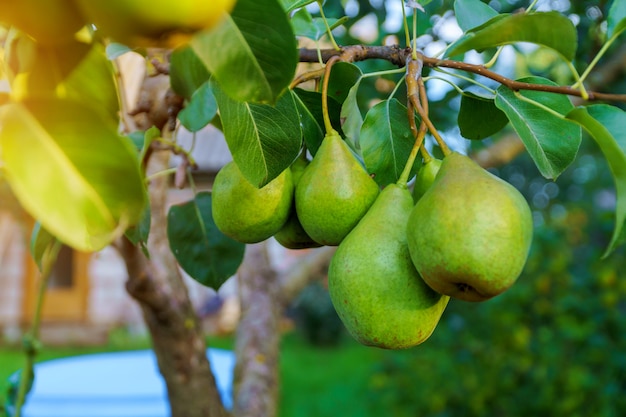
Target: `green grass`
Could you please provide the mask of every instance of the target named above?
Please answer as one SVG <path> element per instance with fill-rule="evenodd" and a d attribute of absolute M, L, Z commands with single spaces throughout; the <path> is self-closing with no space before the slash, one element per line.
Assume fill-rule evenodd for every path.
<path fill-rule="evenodd" d="M 357 401 L 365 395 L 372 367 L 381 357 L 383 351 L 362 346 L 346 336 L 337 347 L 313 347 L 296 334 L 291 333 L 284 336 L 281 343 L 280 364 L 281 389 L 280 394 L 280 417 L 367 416 L 368 412 L 364 401 Z M 93 353 L 140 349 L 144 349 L 150 346 L 148 340 L 135 339 L 121 333 L 113 336 L 107 345 L 95 347 L 44 347 L 37 356 L 37 362 L 59 358 Z M 4 398 L 7 387 L 7 378 L 24 365 L 24 355 L 19 346 L 0 346 L 0 398 Z M 212 347 L 231 349 L 235 346 L 232 337 L 213 337 L 209 339 Z"/>
<path fill-rule="evenodd" d="M 363 346 L 346 336 L 338 347 L 323 348 L 311 346 L 295 335 L 290 334 L 283 338 L 281 353 L 281 390 L 280 417 L 322 417 L 339 416 L 346 417 L 370 415 L 366 401 L 359 401 L 367 395 L 372 367 L 384 354 L 383 350 Z"/>

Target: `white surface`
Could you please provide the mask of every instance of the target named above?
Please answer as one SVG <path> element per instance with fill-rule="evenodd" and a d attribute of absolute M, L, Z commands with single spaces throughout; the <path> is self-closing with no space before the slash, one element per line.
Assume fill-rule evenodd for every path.
<path fill-rule="evenodd" d="M 158 370 L 155 356 L 152 350 L 136 351 L 96 354 L 53 360 L 37 364 L 35 368 L 35 379 L 33 387 L 27 398 L 22 415 L 28 417 L 169 417 L 169 408 L 164 382 Z M 226 408 L 230 409 L 232 405 L 232 382 L 235 357 L 231 351 L 210 348 L 207 352 L 222 400 Z"/>

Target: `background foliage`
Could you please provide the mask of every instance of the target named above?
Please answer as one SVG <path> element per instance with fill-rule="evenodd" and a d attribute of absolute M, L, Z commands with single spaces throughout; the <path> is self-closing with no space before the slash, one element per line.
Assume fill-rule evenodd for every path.
<path fill-rule="evenodd" d="M 624 248 L 618 248 L 607 260 L 600 259 L 611 238 L 615 197 L 614 184 L 605 160 L 594 143 L 584 136 L 582 145 L 572 165 L 555 182 L 542 177 L 528 155 L 524 153 L 509 164 L 494 171 L 522 191 L 533 210 L 535 225 L 533 248 L 524 273 L 510 291 L 484 303 L 474 304 L 452 300 L 434 334 L 426 343 L 408 351 L 383 352 L 381 362 L 369 364 L 367 406 L 370 415 L 419 416 L 518 416 L 523 415 L 618 416 L 626 407 L 626 400 L 619 394 L 626 390 L 626 361 L 623 354 L 626 348 L 626 324 L 623 319 L 626 307 L 626 282 L 624 278 Z M 604 40 L 602 21 L 611 2 L 550 1 L 540 3 L 570 15 L 576 22 L 580 46 L 574 63 L 583 68 L 595 54 Z M 539 50 L 525 56 L 517 54 L 509 69 L 515 76 L 536 75 L 563 81 L 564 68 L 546 52 Z M 450 90 L 431 101 L 431 117 L 448 138 L 459 134 L 456 119 L 460 103 L 455 91 Z M 444 35 L 441 30 L 450 14 L 451 1 L 433 1 L 426 7 L 434 16 L 419 23 L 425 34 L 424 41 L 437 42 Z M 380 29 L 378 42 L 386 38 L 384 6 L 390 3 L 359 1 L 359 13 L 375 17 Z M 601 85 L 602 91 L 624 91 L 626 79 L 622 70 Z M 490 1 L 490 5 L 498 10 L 511 12 L 528 5 L 525 1 Z M 461 140 L 453 144 L 470 152 L 479 150 L 495 142 L 497 137 L 482 142 Z M 360 90 L 371 99 L 386 94 L 380 82 Z M 358 63 L 372 71 L 377 62 Z M 351 33 L 339 42 L 354 42 Z"/>

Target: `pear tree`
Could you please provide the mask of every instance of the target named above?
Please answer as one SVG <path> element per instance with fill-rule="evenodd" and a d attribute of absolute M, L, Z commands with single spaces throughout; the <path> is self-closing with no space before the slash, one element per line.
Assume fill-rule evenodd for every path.
<path fill-rule="evenodd" d="M 263 241 L 274 239 L 289 250 L 313 249 L 303 263 L 329 262 L 329 294 L 348 332 L 363 344 L 389 349 L 403 349 L 424 343 L 433 334 L 448 302 L 487 300 L 514 288 L 532 246 L 533 220 L 527 201 L 515 188 L 463 155 L 459 142 L 504 153 L 503 133 L 515 136 L 519 151 L 528 152 L 541 176 L 554 181 L 574 162 L 583 139 L 597 143 L 613 176 L 615 188 L 614 227 L 603 254 L 607 258 L 624 241 L 626 215 L 626 91 L 609 91 L 594 79 L 603 62 L 621 53 L 626 27 L 626 2 L 617 0 L 597 5 L 603 11 L 594 39 L 598 48 L 579 51 L 586 43 L 575 18 L 538 0 L 520 3 L 516 8 L 479 0 L 388 0 L 377 5 L 367 0 L 239 0 L 203 1 L 0 0 L 2 35 L 0 109 L 0 172 L 25 211 L 36 220 L 31 249 L 45 279 L 62 243 L 83 251 L 97 251 L 112 244 L 124 259 L 129 277 L 126 289 L 140 303 L 167 388 L 173 416 L 226 416 L 205 353 L 206 345 L 178 268 L 203 285 L 218 290 L 227 279 L 238 273 L 244 311 L 237 335 L 237 367 L 232 416 L 275 416 L 278 411 L 278 319 L 281 308 L 301 285 L 273 276 Z M 233 160 L 217 174 L 212 192 L 199 191 L 194 184 L 194 153 L 178 142 L 183 128 L 195 135 L 210 124 L 222 132 Z M 120 63 L 127 54 L 140 55 L 147 72 L 138 103 L 128 103 Z M 166 208 L 166 189 L 169 183 L 192 190 L 191 200 Z M 388 23 L 399 22 L 398 29 L 381 37 L 381 27 L 362 29 L 368 15 Z M 29 382 L 24 377 L 17 396 L 18 409 L 25 397 Z M 533 72 L 531 54 L 550 68 Z M 25 375 L 29 375 L 36 349 L 29 349 Z M 171 155 L 179 154 L 180 165 L 172 169 L 167 164 Z M 454 26 L 452 37 L 440 28 L 444 23 Z M 435 98 L 445 83 L 446 102 Z"/>

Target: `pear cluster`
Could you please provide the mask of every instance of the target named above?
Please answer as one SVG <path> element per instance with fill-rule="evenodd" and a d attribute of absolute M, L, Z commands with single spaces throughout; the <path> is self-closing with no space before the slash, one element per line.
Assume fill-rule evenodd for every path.
<path fill-rule="evenodd" d="M 371 207 L 379 193 L 379 187 L 356 158 L 344 140 L 337 133 L 331 133 L 324 138 L 313 160 L 309 162 L 304 153 L 290 167 L 263 187 L 257 188 L 250 184 L 232 162 L 221 169 L 214 181 L 212 205 L 214 219 L 217 227 L 227 236 L 244 243 L 256 243 L 274 236 L 277 241 L 290 250 L 317 247 L 324 245 L 338 246 Z"/>
<path fill-rule="evenodd" d="M 451 297 L 469 301 L 482 301 L 502 293 L 517 280 L 525 264 L 532 239 L 532 217 L 525 199 L 514 187 L 483 169 L 466 156 L 453 152 L 442 160 L 432 159 L 425 162 L 417 175 L 412 194 L 406 184 L 391 184 L 381 190 L 342 138 L 333 131 L 325 137 L 311 163 L 304 153 L 278 177 L 262 188 L 251 186 L 232 162 L 218 173 L 213 186 L 213 212 L 216 225 L 224 234 L 245 243 L 259 242 L 272 236 L 282 245 L 293 250 L 326 245 L 338 247 L 328 267 L 329 293 L 335 309 L 350 334 L 362 344 L 389 349 L 403 349 L 421 344 L 433 333 Z"/>

